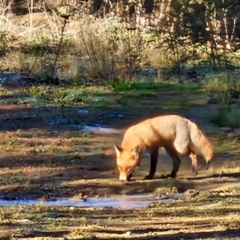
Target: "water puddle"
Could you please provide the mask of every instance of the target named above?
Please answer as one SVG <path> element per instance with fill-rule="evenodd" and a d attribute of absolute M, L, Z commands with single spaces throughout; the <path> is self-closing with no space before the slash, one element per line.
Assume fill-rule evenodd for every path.
<path fill-rule="evenodd" d="M 77 111 L 79 114 L 86 114 L 90 113 L 90 108 L 78 108 Z"/>
<path fill-rule="evenodd" d="M 106 113 L 99 115 L 98 119 L 99 118 L 100 119 L 104 119 L 115 118 L 122 119 L 126 118 L 126 114 L 115 112 L 114 113 L 110 113 L 106 114 Z"/>
<path fill-rule="evenodd" d="M 184 196 L 184 193 L 179 193 L 168 196 L 164 198 L 160 198 L 152 195 L 140 195 L 128 196 L 124 196 L 113 198 L 114 197 L 106 198 L 87 198 L 86 200 L 64 199 L 60 199 L 53 201 L 46 201 L 42 202 L 38 200 L 6 200 L 0 199 L 0 206 L 8 207 L 11 206 L 15 206 L 32 205 L 41 204 L 45 206 L 49 206 L 72 207 L 83 207 L 106 208 L 113 208 L 130 209 L 145 208 L 151 203 L 169 203 L 180 198 Z"/>
<path fill-rule="evenodd" d="M 123 130 L 107 127 L 109 126 L 104 126 L 100 124 L 86 125 L 76 124 L 69 122 L 69 120 L 65 118 L 55 118 L 57 119 L 52 119 L 48 124 L 49 126 L 66 125 L 72 129 L 75 130 L 80 130 L 94 132 L 114 133 L 121 133 L 122 131 Z M 82 111 L 88 111 L 86 109 Z"/>
<path fill-rule="evenodd" d="M 111 131 L 111 133 L 116 130 L 116 129 L 105 127 L 101 126 L 103 125 L 96 124 L 91 126 L 89 125 L 85 125 L 83 126 L 83 130 L 97 132 L 95 131 L 100 132 L 106 132 L 110 133 Z"/>

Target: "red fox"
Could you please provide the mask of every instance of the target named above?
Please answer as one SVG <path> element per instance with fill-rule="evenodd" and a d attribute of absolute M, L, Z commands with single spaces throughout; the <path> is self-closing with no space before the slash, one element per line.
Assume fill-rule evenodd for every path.
<path fill-rule="evenodd" d="M 142 155 L 146 150 L 150 151 L 151 158 L 149 174 L 144 179 L 153 179 L 155 174 L 158 160 L 158 153 L 159 147 L 163 147 L 171 158 L 173 162 L 173 168 L 171 174 L 170 173 L 171 178 L 175 178 L 179 169 L 181 161 L 178 154 L 188 154 L 192 161 L 192 170 L 195 177 L 198 173 L 198 162 L 197 155 L 201 155 L 205 158 L 208 170 L 213 157 L 213 150 L 212 145 L 195 123 L 185 118 L 178 115 L 164 115 L 145 120 L 128 128 L 124 135 L 121 145 L 121 147 L 114 146 L 116 153 L 116 161 L 119 172 L 119 180 L 126 181 L 130 181 L 134 170 L 140 163 Z"/>

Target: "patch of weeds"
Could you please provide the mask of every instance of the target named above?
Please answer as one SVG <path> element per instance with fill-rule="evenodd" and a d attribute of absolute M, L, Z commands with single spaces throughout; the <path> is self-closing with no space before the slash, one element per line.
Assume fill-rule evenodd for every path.
<path fill-rule="evenodd" d="M 222 172 L 240 172 L 240 165 L 238 161 L 229 161 L 225 163 L 224 163 L 222 167 Z"/>
<path fill-rule="evenodd" d="M 113 86 L 113 89 L 116 91 L 122 91 L 141 90 L 151 90 L 163 92 L 173 93 L 185 91 L 189 91 L 189 92 L 193 91 L 197 93 L 204 91 L 200 87 L 195 84 L 190 84 L 192 83 L 187 84 L 175 83 L 165 83 L 161 82 L 157 83 L 151 82 L 137 82 L 135 83 L 120 83 Z"/>
<path fill-rule="evenodd" d="M 40 56 L 41 56 L 46 53 L 50 52 L 50 45 L 49 47 L 50 42 L 50 38 L 48 36 L 42 35 L 30 41 L 29 45 L 23 49 L 23 53 L 31 55 Z"/>
<path fill-rule="evenodd" d="M 10 48 L 9 43 L 9 33 L 8 35 L 7 31 L 0 31 L 0 56 L 4 56 L 8 53 Z"/>
<path fill-rule="evenodd" d="M 60 42 L 60 46 L 62 50 L 66 50 L 70 48 L 75 46 L 75 42 L 71 39 L 64 39 Z"/>
<path fill-rule="evenodd" d="M 14 97 L 14 102 L 17 104 L 35 104 L 40 105 L 38 104 L 44 103 L 44 105 L 49 98 L 49 96 L 51 96 L 50 92 L 50 88 L 45 86 L 32 86 L 30 87 L 25 88 L 22 94 L 22 96 L 15 98 Z"/>
<path fill-rule="evenodd" d="M 240 127 L 240 123 L 239 121 L 240 115 L 240 111 L 239 106 L 234 105 L 229 107 L 219 109 L 218 113 L 214 116 L 212 117 L 211 121 L 215 124 L 220 127 L 231 127 L 236 128 Z"/>
<path fill-rule="evenodd" d="M 240 82 L 235 79 L 239 73 L 237 72 L 233 73 L 225 72 L 227 73 L 223 73 L 210 79 L 209 79 L 205 85 L 206 90 L 217 93 L 217 98 L 216 96 L 217 103 L 226 104 L 232 103 L 232 94 L 235 92 L 239 93 L 240 91 Z"/>
<path fill-rule="evenodd" d="M 81 91 L 75 91 L 75 89 L 62 89 L 58 91 L 55 91 L 53 96 L 53 100 L 55 103 L 70 104 L 74 104 L 76 102 L 82 101 L 81 95 L 82 95 Z"/>
<path fill-rule="evenodd" d="M 54 90 L 53 97 L 53 102 L 56 103 L 67 105 L 77 105 L 80 103 L 89 104 L 95 106 L 105 106 L 105 105 L 110 103 L 111 101 L 107 97 L 99 95 L 97 91 L 92 89 L 82 89 L 78 87 L 73 87 L 75 88 L 67 89 L 63 89 L 55 91 Z"/>
<path fill-rule="evenodd" d="M 38 102 L 36 103 L 41 103 L 42 101 L 46 103 L 60 104 L 63 105 L 72 105 L 76 106 L 80 104 L 89 104 L 95 106 L 104 106 L 111 103 L 111 99 L 106 96 L 104 96 L 100 94 L 100 90 L 93 88 L 68 87 L 68 88 L 44 86 L 33 86 L 26 88 L 25 93 L 30 97 L 27 97 L 23 99 L 21 99 L 21 102 L 25 102 L 28 101 L 31 103 Z"/>
<path fill-rule="evenodd" d="M 8 140 L 6 144 L 5 150 L 8 151 L 12 151 L 18 147 L 19 146 L 19 142 L 18 138 L 12 138 Z"/>
<path fill-rule="evenodd" d="M 0 95 L 11 95 L 14 93 L 12 91 L 5 89 L 7 88 L 1 87 L 0 88 Z"/>
<path fill-rule="evenodd" d="M 90 104 L 95 107 L 101 107 L 105 106 L 109 104 L 111 104 L 112 100 L 111 102 L 111 99 L 109 99 L 103 96 L 85 96 L 87 97 L 83 97 L 82 99 L 84 103 L 89 104 Z"/>
<path fill-rule="evenodd" d="M 7 88 L 1 87 L 0 88 L 0 98 L 1 96 L 0 105 L 1 103 L 5 104 L 11 102 L 15 97 L 16 99 L 16 96 L 13 91 L 9 90 L 5 89 Z"/>
<path fill-rule="evenodd" d="M 64 146 L 53 144 L 48 144 L 43 147 L 45 148 L 41 150 L 41 152 L 52 153 L 65 154 L 73 152 L 72 148 L 70 147 L 72 146 Z"/>
<path fill-rule="evenodd" d="M 76 105 L 79 103 L 83 102 L 83 93 L 82 89 L 75 87 L 74 88 L 68 89 L 59 89 L 53 92 L 53 94 L 52 99 L 54 103 L 57 103 L 67 105 Z"/>
<path fill-rule="evenodd" d="M 97 239 L 94 234 L 93 235 L 90 231 L 82 230 L 81 228 L 79 229 L 76 228 L 75 230 L 71 231 L 71 232 L 67 238 L 66 239 L 66 240 L 70 239 L 68 240 L 73 239 Z"/>
<path fill-rule="evenodd" d="M 47 91 L 48 92 L 50 89 L 51 88 L 44 86 L 30 86 L 32 87 L 28 87 L 23 91 L 27 94 L 34 97 L 40 97 L 45 95 Z"/>
<path fill-rule="evenodd" d="M 227 138 L 225 137 L 223 138 L 224 137 L 217 139 L 217 143 L 216 141 L 214 145 L 217 150 L 222 152 L 232 150 L 230 151 L 235 151 L 237 147 L 236 143 L 235 145 L 232 138 Z"/>

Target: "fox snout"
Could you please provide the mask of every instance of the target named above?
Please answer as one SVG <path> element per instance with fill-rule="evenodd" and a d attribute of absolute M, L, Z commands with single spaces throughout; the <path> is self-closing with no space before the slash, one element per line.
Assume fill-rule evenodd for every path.
<path fill-rule="evenodd" d="M 207 171 L 212 165 L 212 159 L 207 161 L 206 160 L 207 167 Z"/>
<path fill-rule="evenodd" d="M 132 173 L 128 175 L 125 173 L 121 173 L 119 176 L 119 180 L 122 181 L 126 181 L 124 182 L 130 181 L 131 177 L 132 177 Z"/>
<path fill-rule="evenodd" d="M 211 154 L 210 152 L 206 158 L 207 169 L 209 169 L 212 164 L 213 160 L 213 154 L 211 151 Z"/>

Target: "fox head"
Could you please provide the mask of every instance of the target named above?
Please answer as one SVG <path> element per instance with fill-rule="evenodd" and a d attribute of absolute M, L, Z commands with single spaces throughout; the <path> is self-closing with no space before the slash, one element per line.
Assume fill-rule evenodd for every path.
<path fill-rule="evenodd" d="M 139 148 L 138 146 L 131 150 L 126 150 L 121 148 L 114 145 L 114 146 L 116 153 L 116 161 L 119 172 L 119 180 L 124 181 L 130 181 L 131 178 L 134 170 L 139 164 L 140 157 Z"/>
<path fill-rule="evenodd" d="M 203 149 L 205 150 L 204 153 L 207 165 L 207 169 L 209 169 L 210 165 L 212 164 L 213 158 L 213 151 L 212 146 L 207 147 L 209 148 Z"/>
<path fill-rule="evenodd" d="M 207 164 L 207 169 L 209 168 L 213 160 L 214 155 L 213 150 L 213 148 L 211 144 L 209 143 L 211 142 L 207 142 L 203 148 L 202 152 Z"/>

